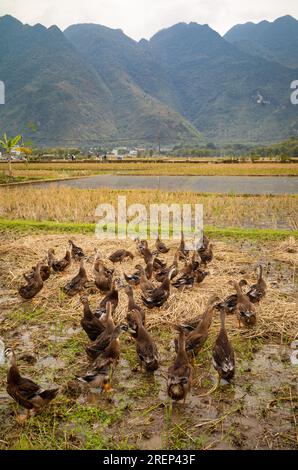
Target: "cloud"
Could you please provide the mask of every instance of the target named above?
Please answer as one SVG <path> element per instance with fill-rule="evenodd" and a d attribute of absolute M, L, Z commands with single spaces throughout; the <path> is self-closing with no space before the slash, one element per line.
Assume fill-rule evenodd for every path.
<path fill-rule="evenodd" d="M 46 27 L 55 24 L 63 30 L 71 24 L 87 22 L 102 24 L 109 27 L 123 29 L 128 36 L 138 40 L 143 37 L 148 38 L 164 27 L 168 27 L 176 23 L 193 21 L 202 24 L 208 23 L 213 29 L 222 34 L 235 24 L 250 21 L 256 22 L 266 19 L 271 21 L 280 16 L 288 14 L 298 17 L 298 0 L 261 0 L 251 0 L 247 2 L 239 2 L 239 0 L 84 0 L 25 0 L 1 0 L 0 7 L 0 15 L 9 14 L 28 24 L 43 23 Z"/>

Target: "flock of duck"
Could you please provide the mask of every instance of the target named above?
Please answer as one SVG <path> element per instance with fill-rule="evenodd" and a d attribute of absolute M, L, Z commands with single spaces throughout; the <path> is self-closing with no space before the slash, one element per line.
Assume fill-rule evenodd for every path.
<path fill-rule="evenodd" d="M 96 309 L 92 311 L 84 291 L 88 281 L 84 264 L 86 257 L 84 251 L 71 240 L 64 258 L 56 259 L 54 249 L 49 250 L 47 260 L 39 262 L 24 277 L 27 283 L 19 288 L 19 295 L 25 300 L 31 299 L 39 293 L 53 272 L 63 272 L 73 262 L 79 262 L 79 271 L 62 289 L 67 296 L 79 294 L 83 309 L 81 324 L 90 341 L 85 350 L 90 365 L 84 375 L 75 377 L 93 388 L 106 392 L 112 391 L 111 382 L 120 357 L 120 343 L 119 338 L 122 332 L 128 332 L 135 343 L 138 367 L 148 373 L 156 371 L 159 366 L 159 356 L 156 342 L 146 327 L 146 319 L 149 309 L 162 307 L 169 297 L 171 288 L 182 290 L 201 283 L 208 274 L 205 267 L 213 260 L 213 246 L 204 234 L 201 247 L 191 254 L 186 250 L 183 233 L 181 235 L 181 242 L 174 255 L 173 263 L 169 267 L 159 255 L 170 251 L 164 242 L 157 238 L 154 251 L 150 250 L 147 240 L 136 240 L 136 248 L 144 263 L 135 265 L 136 271 L 131 274 L 125 274 L 123 279 L 114 277 L 114 269 L 109 268 L 100 253 L 96 251 L 93 267 L 94 283 L 96 287 L 104 296 Z M 235 357 L 233 348 L 228 338 L 225 323 L 226 314 L 236 314 L 240 326 L 251 327 L 256 323 L 256 305 L 266 294 L 266 284 L 262 275 L 262 267 L 259 266 L 258 282 L 250 287 L 245 279 L 238 282 L 230 281 L 236 292 L 221 301 L 216 295 L 210 298 L 204 313 L 180 325 L 173 325 L 177 335 L 175 342 L 176 358 L 168 370 L 167 381 L 168 396 L 175 401 L 185 400 L 191 389 L 194 375 L 193 362 L 207 340 L 214 313 L 219 313 L 221 322 L 219 331 L 214 343 L 212 351 L 213 365 L 218 375 L 217 383 L 205 395 L 212 393 L 219 385 L 222 378 L 229 383 L 235 375 Z M 21 421 L 38 412 L 57 396 L 58 389 L 43 390 L 31 380 L 21 376 L 14 352 L 11 348 L 6 348 L 5 353 L 9 366 L 7 377 L 7 392 L 16 402 L 27 410 L 26 414 L 17 418 Z M 128 298 L 126 324 L 115 324 L 114 313 L 119 305 L 119 289 L 124 289 Z M 135 257 L 130 251 L 120 249 L 109 256 L 109 260 L 114 264 Z M 140 289 L 142 305 L 138 305 L 134 298 L 134 289 Z"/>

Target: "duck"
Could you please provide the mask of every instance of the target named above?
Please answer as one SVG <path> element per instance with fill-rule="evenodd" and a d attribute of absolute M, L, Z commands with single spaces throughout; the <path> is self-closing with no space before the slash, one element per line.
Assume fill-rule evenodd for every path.
<path fill-rule="evenodd" d="M 122 284 L 119 279 L 115 279 L 112 281 L 112 285 L 110 290 L 101 301 L 98 307 L 95 311 L 95 315 L 97 318 L 101 318 L 106 312 L 107 304 L 110 303 L 111 305 L 112 311 L 113 313 L 116 309 L 118 305 L 119 301 L 119 291 L 118 289 L 122 287 Z"/>
<path fill-rule="evenodd" d="M 96 339 L 92 344 L 88 345 L 85 349 L 89 360 L 94 361 L 105 349 L 110 343 L 112 333 L 115 328 L 115 324 L 112 315 L 112 303 L 107 301 L 106 306 L 106 311 L 105 315 L 102 315 L 102 322 L 104 326 L 104 330 Z"/>
<path fill-rule="evenodd" d="M 213 244 L 211 243 L 209 243 L 208 247 L 204 250 L 199 252 L 200 257 L 203 265 L 205 265 L 211 262 L 213 258 Z"/>
<path fill-rule="evenodd" d="M 92 389 L 98 389 L 102 392 L 108 393 L 112 391 L 110 380 L 110 368 L 109 366 L 113 363 L 112 359 L 105 360 L 107 361 L 103 361 L 98 365 L 95 361 L 85 375 L 81 376 L 76 376 L 77 380 L 86 384 Z"/>
<path fill-rule="evenodd" d="M 84 287 L 88 280 L 87 277 L 86 271 L 84 265 L 84 258 L 81 257 L 80 262 L 80 266 L 78 274 L 69 281 L 67 283 L 62 289 L 64 293 L 71 297 L 82 291 Z"/>
<path fill-rule="evenodd" d="M 140 278 L 141 274 L 139 268 L 138 270 L 136 265 L 135 267 L 137 270 L 132 274 L 128 274 L 124 273 L 124 277 L 126 282 L 130 285 L 136 286 L 140 284 Z"/>
<path fill-rule="evenodd" d="M 97 356 L 93 364 L 97 369 L 101 369 L 107 362 L 111 365 L 112 371 L 114 371 L 118 364 L 120 356 L 120 342 L 119 337 L 121 333 L 128 330 L 128 326 L 121 324 L 116 326 L 111 333 L 108 344 Z"/>
<path fill-rule="evenodd" d="M 136 303 L 134 299 L 133 291 L 132 287 L 129 285 L 125 288 L 125 292 L 128 298 L 128 304 L 127 308 L 128 312 L 126 317 L 129 329 L 133 338 L 137 337 L 136 336 L 137 325 L 135 321 L 133 311 L 138 311 L 141 317 L 142 324 L 145 325 L 146 318 L 144 310 L 138 305 Z"/>
<path fill-rule="evenodd" d="M 186 398 L 191 389 L 193 378 L 193 368 L 189 361 L 188 355 L 187 355 L 185 347 L 185 334 L 183 328 L 179 326 L 175 327 L 179 334 L 177 341 L 178 346 L 177 349 L 177 354 L 174 363 L 168 368 L 167 391 L 168 395 L 172 400 L 177 401 L 183 400 L 183 404 L 185 404 Z"/>
<path fill-rule="evenodd" d="M 143 258 L 146 264 L 151 259 L 153 255 L 150 249 L 149 249 L 147 240 L 143 240 L 141 245 L 139 245 L 139 252 Z"/>
<path fill-rule="evenodd" d="M 18 291 L 19 295 L 24 299 L 28 300 L 33 298 L 34 297 L 40 292 L 43 287 L 43 282 L 40 271 L 41 271 L 41 267 L 43 264 L 42 262 L 38 262 L 36 268 L 35 268 L 33 277 L 27 280 L 27 285 L 23 286 L 20 287 Z"/>
<path fill-rule="evenodd" d="M 235 289 L 237 294 L 237 302 L 235 312 L 237 316 L 238 320 L 239 328 L 241 327 L 241 324 L 246 327 L 251 327 L 255 325 L 257 320 L 256 315 L 256 311 L 254 306 L 251 302 L 248 296 L 242 292 L 241 288 L 237 282 L 233 281 L 229 283 L 231 283 Z"/>
<path fill-rule="evenodd" d="M 43 263 L 42 262 L 40 269 L 40 274 L 43 281 L 44 281 L 48 280 L 51 274 L 51 268 L 50 266 Z M 29 273 L 25 274 L 23 274 L 24 279 L 28 282 L 30 282 L 34 277 L 35 271 L 37 266 L 32 266 L 31 270 Z"/>
<path fill-rule="evenodd" d="M 266 288 L 267 288 L 265 280 L 263 278 L 263 269 L 262 265 L 258 265 L 259 271 L 259 275 L 257 283 L 252 285 L 246 293 L 246 294 L 249 298 L 250 302 L 254 304 L 259 302 L 265 297 L 266 293 Z"/>
<path fill-rule="evenodd" d="M 201 284 L 204 280 L 210 273 L 209 271 L 205 271 L 201 269 L 197 269 L 195 272 L 195 281 L 197 284 Z"/>
<path fill-rule="evenodd" d="M 93 271 L 99 271 L 99 269 L 103 269 L 105 274 L 110 276 L 114 276 L 113 275 L 116 269 L 107 267 L 104 263 L 100 252 L 96 249 L 95 250 L 95 257 L 93 267 Z"/>
<path fill-rule="evenodd" d="M 181 239 L 180 244 L 178 249 L 179 253 L 179 260 L 184 260 L 188 258 L 189 256 L 189 251 L 186 250 L 185 243 L 184 234 L 185 233 L 181 232 Z"/>
<path fill-rule="evenodd" d="M 210 242 L 209 241 L 209 240 L 205 234 L 203 232 L 202 242 L 200 248 L 197 249 L 198 253 L 199 253 L 203 252 L 207 250 Z"/>
<path fill-rule="evenodd" d="M 191 273 L 185 273 L 183 274 L 173 282 L 172 283 L 172 284 L 175 288 L 180 290 L 185 288 L 188 287 L 193 287 L 195 279 L 195 273 L 193 272 Z"/>
<path fill-rule="evenodd" d="M 93 270 L 94 278 L 94 282 L 97 288 L 102 292 L 107 292 L 111 290 L 112 284 L 112 280 L 113 274 L 112 274 L 105 268 L 103 260 L 99 259 L 96 259 L 94 265 Z"/>
<path fill-rule="evenodd" d="M 153 284 L 147 277 L 144 269 L 141 265 L 137 265 L 136 268 L 139 270 L 140 274 L 140 288 L 144 296 L 145 295 L 146 295 L 154 289 L 154 285 Z"/>
<path fill-rule="evenodd" d="M 237 294 L 232 294 L 227 297 L 221 302 L 214 307 L 218 310 L 224 309 L 226 314 L 233 314 L 236 312 L 237 302 Z M 245 279 L 241 279 L 238 284 L 241 289 L 245 286 L 247 285 L 247 281 Z"/>
<path fill-rule="evenodd" d="M 136 332 L 134 331 L 132 332 L 137 334 L 136 335 L 135 339 L 137 359 L 142 372 L 143 366 L 146 372 L 153 372 L 157 370 L 159 366 L 159 359 L 157 347 L 153 339 L 149 333 L 146 328 L 142 323 L 141 314 L 136 310 L 133 311 L 134 316 L 134 320 L 137 326 Z"/>
<path fill-rule="evenodd" d="M 154 264 L 155 259 L 151 256 L 146 264 L 145 271 L 146 276 L 149 281 L 151 279 L 153 274 Z"/>
<path fill-rule="evenodd" d="M 138 253 L 142 256 L 143 256 L 143 252 L 145 248 L 148 248 L 148 244 L 147 240 L 139 240 L 137 237 L 135 240 Z"/>
<path fill-rule="evenodd" d="M 202 316 L 202 320 L 198 323 L 197 327 L 186 336 L 185 346 L 187 354 L 191 358 L 197 355 L 202 348 L 208 338 L 210 326 L 211 326 L 214 310 L 214 306 L 215 302 L 219 300 L 217 296 L 212 296 L 208 301 L 206 309 Z M 176 353 L 178 349 L 178 345 L 176 341 L 175 345 Z"/>
<path fill-rule="evenodd" d="M 218 374 L 217 381 L 214 387 L 205 394 L 200 396 L 208 395 L 214 392 L 219 386 L 222 378 L 229 383 L 234 378 L 235 372 L 235 354 L 232 346 L 228 338 L 228 337 L 225 325 L 225 319 L 226 315 L 224 307 L 220 311 L 220 317 L 221 325 L 220 330 L 214 344 L 212 351 L 212 362 L 214 367 Z"/>
<path fill-rule="evenodd" d="M 154 271 L 158 271 L 162 269 L 166 268 L 167 264 L 164 260 L 159 258 L 156 256 L 154 256 L 153 261 L 153 269 Z"/>
<path fill-rule="evenodd" d="M 147 295 L 142 294 L 141 297 L 143 302 L 147 307 L 151 309 L 155 307 L 161 307 L 167 300 L 170 294 L 170 280 L 172 273 L 172 272 L 175 268 L 176 267 L 172 267 L 169 271 L 167 276 L 164 280 L 160 286 L 148 291 Z"/>
<path fill-rule="evenodd" d="M 155 279 L 159 282 L 163 282 L 163 280 L 167 277 L 169 270 L 173 269 L 171 268 L 176 268 L 172 270 L 171 280 L 175 278 L 178 274 L 179 270 L 178 269 L 178 263 L 179 253 L 177 250 L 174 256 L 173 263 L 169 267 L 165 267 L 160 270 L 155 276 Z"/>
<path fill-rule="evenodd" d="M 27 419 L 31 416 L 41 411 L 45 407 L 57 396 L 58 388 L 42 390 L 40 386 L 28 378 L 22 377 L 18 368 L 15 354 L 12 348 L 6 348 L 4 353 L 9 365 L 7 376 L 7 385 L 6 389 L 8 394 L 20 405 L 28 411 L 25 416 L 20 415 L 17 420 L 21 422 Z"/>
<path fill-rule="evenodd" d="M 121 263 L 125 260 L 123 259 L 129 258 L 133 260 L 134 256 L 131 252 L 123 249 L 120 249 L 118 250 L 109 256 L 109 260 L 114 263 L 119 262 Z"/>
<path fill-rule="evenodd" d="M 165 243 L 160 240 L 159 236 L 158 236 L 155 243 L 155 246 L 158 252 L 161 253 L 165 254 L 169 252 L 171 250 L 165 244 Z"/>
<path fill-rule="evenodd" d="M 55 259 L 54 255 L 55 253 L 54 249 L 50 249 L 48 252 L 48 265 L 56 272 L 63 272 L 71 263 L 71 255 L 69 250 L 67 250 L 64 257 L 60 260 Z"/>
<path fill-rule="evenodd" d="M 83 317 L 81 320 L 81 325 L 83 329 L 84 330 L 91 341 L 95 341 L 98 336 L 104 331 L 105 327 L 101 321 L 94 315 L 90 308 L 89 302 L 87 297 L 83 296 L 80 299 L 83 305 Z"/>
<path fill-rule="evenodd" d="M 76 245 L 75 244 L 72 240 L 69 240 L 68 242 L 70 246 L 71 250 L 71 254 L 72 258 L 79 261 L 81 258 L 85 258 L 85 254 L 82 248 Z"/>

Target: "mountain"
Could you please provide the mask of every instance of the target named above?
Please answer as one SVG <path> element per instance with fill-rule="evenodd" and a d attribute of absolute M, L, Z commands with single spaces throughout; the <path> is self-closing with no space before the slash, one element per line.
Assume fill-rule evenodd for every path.
<path fill-rule="evenodd" d="M 88 24 L 72 25 L 64 31 L 66 37 L 99 73 L 112 94 L 112 107 L 117 127 L 123 131 L 123 135 L 129 138 L 143 138 L 156 144 L 159 134 L 164 142 L 175 141 L 179 142 L 185 138 L 198 141 L 202 138 L 198 131 L 189 122 L 167 105 L 166 99 L 162 104 L 160 97 L 169 94 L 168 83 L 163 76 L 160 66 L 152 56 L 141 48 L 139 44 L 126 36 L 121 30 L 114 30 L 100 25 Z"/>
<path fill-rule="evenodd" d="M 290 83 L 298 74 L 279 64 L 249 55 L 224 39 L 207 25 L 190 24 L 180 23 L 157 33 L 145 46 L 164 67 L 174 93 L 177 111 L 194 124 L 209 140 L 222 141 L 241 141 L 253 142 L 276 139 L 295 133 L 298 128 L 297 115 L 297 108 L 290 103 Z"/>
<path fill-rule="evenodd" d="M 298 21 L 291 16 L 287 15 L 277 19 L 273 22 L 263 21 L 257 24 L 250 22 L 244 24 L 240 24 L 233 27 L 225 34 L 224 38 L 235 45 L 242 50 L 246 52 L 269 60 L 278 62 L 286 66 L 294 68 L 298 68 Z"/>
<path fill-rule="evenodd" d="M 0 107 L 0 130 L 7 130 L 11 135 L 21 132 L 38 142 L 53 145 L 74 140 L 94 139 L 99 135 L 112 137 L 117 132 L 111 111 L 111 95 L 104 83 L 95 71 L 68 41 L 60 30 L 54 26 L 48 29 L 40 25 L 32 27 L 26 26 L 9 16 L 0 18 L 0 78 L 5 83 L 6 95 L 6 104 Z M 36 127 L 36 131 L 30 134 L 30 123 Z"/>
<path fill-rule="evenodd" d="M 11 134 L 22 133 L 36 142 L 45 145 L 76 145 L 93 142 L 97 143 L 101 140 L 116 141 L 123 137 L 141 139 L 148 142 L 156 141 L 159 132 L 164 141 L 197 140 L 201 137 L 199 132 L 177 113 L 144 92 L 131 82 L 125 71 L 119 70 L 120 76 L 117 81 L 117 70 L 115 75 L 104 76 L 104 71 L 97 71 L 89 60 L 81 54 L 60 30 L 54 26 L 48 29 L 41 25 L 32 26 L 24 25 L 10 16 L 0 17 L 0 78 L 5 83 L 6 93 L 6 104 L 0 107 L 0 130 L 7 131 Z"/>
<path fill-rule="evenodd" d="M 254 34 L 248 39 L 251 25 L 236 26 L 223 38 L 207 25 L 179 23 L 156 33 L 150 40 L 133 41 L 120 30 L 92 24 L 72 25 L 62 33 L 55 25 L 48 29 L 41 25 L 28 26 L 9 16 L 0 18 L 0 79 L 6 84 L 6 104 L 0 107 L 0 132 L 21 133 L 42 145 L 100 145 L 105 143 L 142 144 L 196 144 L 204 137 L 207 141 L 259 143 L 284 139 L 298 132 L 297 108 L 290 101 L 290 83 L 298 77 L 298 66 L 294 69 L 284 65 L 277 57 L 282 51 L 274 45 L 278 38 L 280 46 L 287 41 L 275 32 L 282 31 L 297 42 L 296 20 L 290 17 L 281 18 L 273 23 L 264 22 L 276 31 L 262 39 L 264 34 Z M 248 51 L 239 46 L 239 42 L 253 40 L 257 45 Z"/>

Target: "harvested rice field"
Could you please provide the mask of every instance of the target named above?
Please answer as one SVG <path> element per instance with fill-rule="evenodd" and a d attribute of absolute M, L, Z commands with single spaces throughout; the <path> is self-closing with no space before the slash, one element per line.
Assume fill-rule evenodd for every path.
<path fill-rule="evenodd" d="M 171 287 L 169 298 L 162 308 L 146 309 L 146 324 L 158 347 L 161 367 L 153 374 L 135 371 L 137 362 L 134 342 L 126 331 L 120 336 L 121 350 L 120 361 L 112 378 L 112 393 L 101 393 L 76 380 L 74 376 L 84 374 L 88 367 L 85 348 L 89 341 L 80 325 L 82 306 L 78 295 L 69 299 L 60 289 L 78 272 L 78 263 L 73 261 L 64 273 L 52 273 L 42 289 L 32 301 L 24 301 L 17 294 L 18 287 L 25 282 L 21 275 L 46 256 L 48 249 L 53 248 L 60 259 L 65 253 L 69 236 L 65 234 L 22 234 L 14 232 L 1 232 L 0 239 L 0 333 L 6 347 L 14 348 L 21 373 L 45 387 L 59 387 L 59 394 L 44 411 L 21 424 L 16 421 L 16 415 L 20 413 L 16 404 L 6 393 L 6 365 L 0 365 L 0 449 L 270 449 L 297 449 L 297 345 L 294 341 L 298 339 L 297 286 L 298 245 L 293 237 L 283 241 L 214 240 L 214 258 L 208 266 L 209 274 L 202 283 L 184 291 L 179 291 Z M 220 327 L 219 315 L 214 313 L 209 338 L 194 362 L 194 383 L 186 402 L 171 403 L 166 390 L 167 369 L 173 362 L 175 355 L 173 340 L 177 336 L 172 324 L 182 323 L 203 313 L 209 298 L 215 293 L 221 300 L 234 291 L 229 280 L 246 279 L 250 285 L 256 282 L 256 268 L 261 263 L 264 268 L 264 277 L 267 283 L 267 294 L 257 307 L 257 324 L 251 329 L 240 328 L 234 315 L 227 316 L 226 323 L 228 335 L 236 353 L 236 373 L 232 384 L 223 384 L 212 394 L 200 397 L 209 391 L 216 379 L 211 360 L 212 347 Z M 88 296 L 92 309 L 97 306 L 103 296 L 92 283 L 93 275 L 94 248 L 99 249 L 107 266 L 112 264 L 106 257 L 121 246 L 134 253 L 134 259 L 115 264 L 115 278 L 134 272 L 136 264 L 142 261 L 133 242 L 99 241 L 94 236 L 74 234 L 72 239 L 85 250 L 88 281 L 84 294 Z M 115 323 L 124 323 L 127 311 L 127 295 L 120 289 L 118 306 L 114 314 Z M 160 257 L 172 263 L 177 244 L 169 241 L 170 252 Z M 140 291 L 135 287 L 135 299 L 141 306 Z"/>

